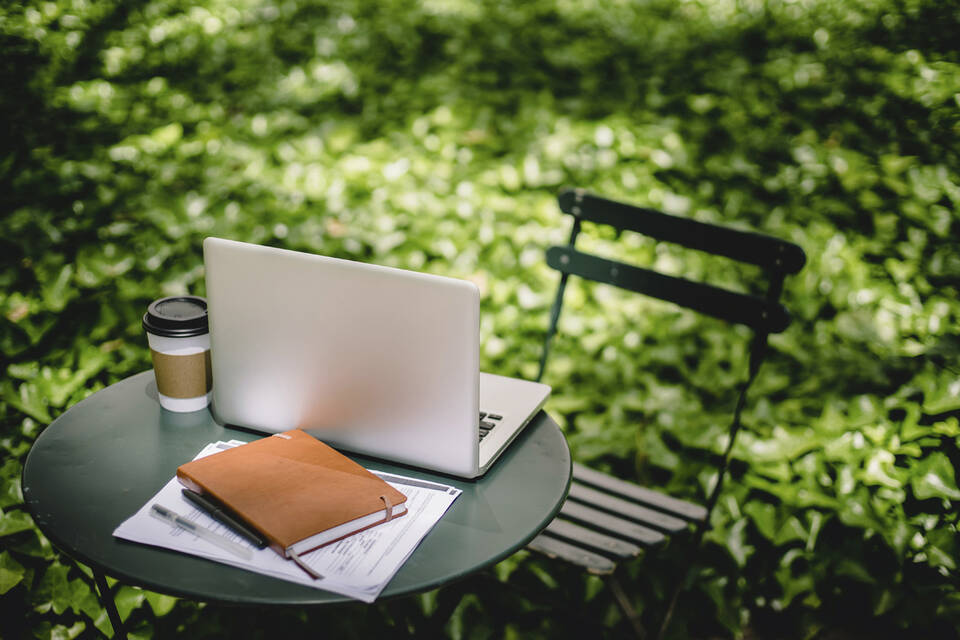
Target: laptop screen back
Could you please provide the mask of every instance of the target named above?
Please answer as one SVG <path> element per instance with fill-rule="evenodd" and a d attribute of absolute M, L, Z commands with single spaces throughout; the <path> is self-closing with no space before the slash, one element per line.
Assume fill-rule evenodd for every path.
<path fill-rule="evenodd" d="M 477 470 L 479 294 L 471 282 L 215 238 L 206 238 L 204 246 L 214 385 L 213 410 L 221 421 L 267 432 L 304 428 L 333 446 L 458 475 L 470 475 Z"/>

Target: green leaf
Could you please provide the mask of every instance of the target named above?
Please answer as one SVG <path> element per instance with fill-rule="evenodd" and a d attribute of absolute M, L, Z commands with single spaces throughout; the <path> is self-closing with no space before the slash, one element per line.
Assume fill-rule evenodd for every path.
<path fill-rule="evenodd" d="M 957 554 L 958 550 L 957 539 L 957 532 L 954 527 L 943 527 L 929 532 L 926 537 L 928 543 L 924 549 L 932 566 L 943 567 L 949 570 L 957 570 Z"/>
<path fill-rule="evenodd" d="M 420 610 L 426 617 L 430 617 L 437 610 L 438 604 L 438 596 L 439 590 L 436 589 L 417 595 L 417 598 Z M 158 613 L 156 608 L 154 608 L 155 615 L 166 615 Z M 150 595 L 148 592 L 147 597 L 150 601 Z M 153 604 L 151 600 L 151 607 Z"/>
<path fill-rule="evenodd" d="M 84 630 L 86 626 L 83 621 L 77 621 L 70 627 L 60 624 L 54 625 L 48 621 L 44 620 L 34 630 L 34 637 L 46 640 L 71 640 L 79 636 Z"/>
<path fill-rule="evenodd" d="M 130 253 L 129 249 L 118 246 L 112 243 L 101 245 L 89 245 L 82 247 L 77 256 L 76 280 L 84 287 L 93 288 L 103 286 L 106 282 L 124 275 L 132 269 L 136 263 L 135 256 Z"/>
<path fill-rule="evenodd" d="M 15 388 L 11 380 L 7 379 L 0 382 L 0 398 L 18 410 L 42 423 L 47 424 L 51 422 L 52 418 L 49 413 L 47 399 L 33 382 L 24 382 Z"/>
<path fill-rule="evenodd" d="M 162 617 L 168 614 L 174 607 L 177 601 L 177 598 L 170 596 L 149 591 L 145 591 L 145 597 L 157 617 Z M 426 611 L 424 613 L 430 613 Z"/>
<path fill-rule="evenodd" d="M 870 494 L 863 487 L 842 500 L 838 516 L 845 525 L 867 530 L 879 530 L 883 528 L 881 524 L 876 518 L 870 505 Z"/>
<path fill-rule="evenodd" d="M 557 580 L 541 567 L 535 563 L 530 565 L 530 570 L 547 589 L 556 589 L 558 586 Z"/>
<path fill-rule="evenodd" d="M 0 509 L 23 503 L 20 481 L 21 463 L 14 458 L 8 458 L 0 468 Z"/>
<path fill-rule="evenodd" d="M 776 508 L 774 505 L 757 501 L 753 501 L 746 504 L 743 508 L 744 513 L 750 517 L 754 524 L 763 536 L 770 540 L 774 539 L 776 532 Z"/>
<path fill-rule="evenodd" d="M 133 629 L 128 630 L 128 636 L 129 640 L 153 640 L 155 633 L 155 627 L 147 621 L 142 621 Z"/>
<path fill-rule="evenodd" d="M 0 555 L 0 595 L 3 595 L 23 580 L 25 573 L 24 567 L 17 562 L 7 551 L 3 551 Z"/>
<path fill-rule="evenodd" d="M 793 570 L 793 564 L 798 560 L 804 560 L 804 553 L 798 549 L 790 549 L 783 555 L 775 572 L 776 579 L 780 586 L 782 595 L 777 600 L 778 608 L 787 608 L 796 597 L 812 591 L 815 586 L 813 576 L 808 572 L 801 573 Z"/>
<path fill-rule="evenodd" d="M 910 484 L 914 494 L 919 499 L 939 498 L 954 500 L 960 499 L 960 490 L 957 486 L 954 469 L 949 458 L 943 452 L 935 452 L 910 468 L 911 478 Z"/>
<path fill-rule="evenodd" d="M 896 519 L 889 526 L 881 531 L 888 544 L 896 553 L 898 557 L 902 558 L 905 553 L 911 537 L 913 534 L 913 530 L 904 520 Z"/>
<path fill-rule="evenodd" d="M 134 609 L 139 608 L 142 604 L 145 598 L 145 592 L 137 588 L 125 585 L 120 587 L 117 591 L 114 597 L 117 609 L 123 622 L 127 619 Z"/>
<path fill-rule="evenodd" d="M 7 536 L 22 532 L 33 528 L 34 524 L 29 514 L 26 511 L 16 510 L 4 512 L 0 511 L 0 536 Z"/>
<path fill-rule="evenodd" d="M 556 395 L 552 394 L 548 401 L 550 410 L 565 414 L 567 414 L 584 411 L 590 408 L 591 404 L 591 400 L 585 395 Z"/>
<path fill-rule="evenodd" d="M 466 594 L 462 598 L 451 614 L 446 624 L 445 629 L 449 636 L 455 640 L 461 640 L 480 630 L 471 625 L 471 612 L 482 608 L 477 596 L 473 594 Z"/>
<path fill-rule="evenodd" d="M 793 474 L 791 470 L 790 465 L 786 460 L 772 462 L 758 462 L 752 463 L 752 471 L 767 478 L 781 482 L 789 482 Z"/>
<path fill-rule="evenodd" d="M 41 613 L 52 611 L 58 615 L 70 608 L 72 600 L 72 589 L 68 579 L 69 567 L 56 563 L 49 566 L 45 570 L 38 586 L 31 595 L 32 604 L 35 610 Z"/>
<path fill-rule="evenodd" d="M 849 577 L 866 584 L 875 584 L 875 579 L 862 560 L 851 557 L 845 557 L 840 560 L 835 567 L 834 570 L 837 575 L 841 575 Z"/>
<path fill-rule="evenodd" d="M 92 620 L 96 620 L 101 613 L 101 607 L 93 588 L 83 579 L 78 578 L 70 581 L 70 607 L 76 613 L 84 613 Z"/>
<path fill-rule="evenodd" d="M 947 591 L 943 596 L 940 602 L 938 603 L 936 611 L 937 615 L 941 617 L 952 617 L 960 613 L 960 592 L 954 591 Z"/>
<path fill-rule="evenodd" d="M 937 421 L 932 427 L 934 432 L 940 435 L 950 438 L 955 438 L 960 437 L 960 420 L 954 416 L 950 416 L 945 420 Z"/>
<path fill-rule="evenodd" d="M 741 621 L 737 605 L 731 601 L 729 590 L 729 579 L 725 576 L 717 576 L 702 582 L 702 588 L 711 600 L 716 608 L 718 621 L 728 629 L 735 632 L 739 629 Z"/>
<path fill-rule="evenodd" d="M 586 578 L 584 601 L 591 602 L 601 593 L 607 588 L 607 585 L 601 577 L 594 575 L 588 575 Z"/>
<path fill-rule="evenodd" d="M 638 437 L 639 444 L 637 453 L 638 465 L 648 462 L 653 465 L 666 469 L 673 470 L 677 469 L 681 463 L 681 457 L 667 447 L 662 440 L 658 432 L 652 429 L 645 429 Z"/>
<path fill-rule="evenodd" d="M 926 390 L 924 398 L 923 408 L 926 413 L 933 415 L 940 414 L 960 409 L 960 380 L 954 376 L 950 376 L 950 378 L 945 379 L 941 378 L 937 384 Z"/>
<path fill-rule="evenodd" d="M 497 564 L 493 568 L 498 580 L 502 582 L 507 582 L 514 571 L 521 567 L 529 556 L 529 552 L 523 550 L 513 554 Z"/>
<path fill-rule="evenodd" d="M 81 349 L 77 364 L 73 367 L 63 367 L 55 370 L 48 367 L 41 368 L 40 374 L 34 381 L 49 400 L 49 404 L 55 407 L 64 407 L 68 399 L 109 364 L 111 355 L 101 347 L 81 343 L 75 346 Z"/>
<path fill-rule="evenodd" d="M 107 637 L 113 637 L 115 632 L 106 609 L 101 608 L 93 620 L 93 624 L 100 632 L 102 634 Z"/>
<path fill-rule="evenodd" d="M 79 291 L 72 286 L 72 281 L 74 270 L 73 264 L 67 264 L 62 267 L 54 278 L 48 280 L 42 286 L 41 290 L 44 307 L 51 312 L 58 313 L 62 311 L 71 300 L 79 295 Z"/>
<path fill-rule="evenodd" d="M 28 532 L 4 541 L 8 549 L 20 554 L 49 561 L 55 557 L 55 553 L 50 543 L 36 527 Z"/>
<path fill-rule="evenodd" d="M 824 523 L 827 518 L 820 511 L 812 510 L 807 513 L 807 519 L 809 527 L 809 532 L 806 541 L 806 552 L 812 552 L 815 548 L 817 539 Z"/>
<path fill-rule="evenodd" d="M 794 516 L 787 518 L 777 532 L 774 542 L 778 547 L 782 547 L 794 541 L 807 541 L 809 535 L 798 518 Z"/>
<path fill-rule="evenodd" d="M 863 482 L 870 485 L 879 485 L 893 489 L 899 489 L 903 486 L 903 482 L 894 475 L 901 475 L 894 465 L 895 459 L 892 453 L 878 448 L 869 458 L 866 464 L 866 468 L 863 474 Z"/>
<path fill-rule="evenodd" d="M 786 504 L 796 507 L 815 507 L 831 511 L 838 508 L 839 501 L 831 496 L 819 491 L 813 491 L 795 483 L 773 482 L 755 475 L 748 475 L 743 478 L 743 485 L 763 491 L 777 498 Z"/>
<path fill-rule="evenodd" d="M 900 599 L 895 591 L 887 588 L 882 588 L 879 595 L 875 599 L 872 614 L 877 617 L 885 615 L 895 607 Z"/>
<path fill-rule="evenodd" d="M 178 142 L 182 138 L 183 130 L 181 123 L 172 123 L 158 128 L 151 132 L 150 137 L 157 147 L 157 151 L 168 148 Z"/>
<path fill-rule="evenodd" d="M 725 545 L 728 552 L 735 561 L 739 567 L 743 568 L 746 564 L 749 557 L 755 552 L 755 548 L 747 543 L 746 532 L 747 518 L 741 518 L 734 523 L 727 531 L 724 537 Z"/>

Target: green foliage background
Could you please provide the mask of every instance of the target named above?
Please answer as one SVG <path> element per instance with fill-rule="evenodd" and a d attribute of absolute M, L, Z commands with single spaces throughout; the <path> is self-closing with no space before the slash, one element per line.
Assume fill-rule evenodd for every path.
<path fill-rule="evenodd" d="M 498 1 L 222 0 L 57 0 L 0 7 L 0 212 L 0 636 L 89 637 L 111 629 L 94 596 L 89 570 L 53 550 L 24 510 L 19 477 L 28 449 L 39 432 L 74 402 L 150 365 L 138 318 L 152 298 L 179 293 L 203 294 L 202 237 L 217 235 L 473 279 L 482 288 L 482 365 L 488 370 L 533 378 L 556 277 L 542 264 L 545 246 L 563 241 L 569 229 L 554 200 L 561 186 L 576 186 L 680 215 L 760 230 L 801 244 L 810 258 L 804 271 L 788 280 L 785 301 L 796 321 L 779 337 L 753 389 L 729 482 L 714 516 L 698 575 L 680 603 L 673 635 L 818 637 L 833 633 L 956 637 L 960 619 L 957 556 L 960 378 L 958 371 L 960 146 L 960 4 L 930 0 Z M 709 319 L 599 286 L 573 286 L 546 380 L 556 390 L 547 408 L 565 428 L 575 459 L 703 501 L 744 371 L 747 335 Z M 120 611 L 139 636 L 218 635 L 277 624 L 294 638 L 328 628 L 345 634 L 442 632 L 452 637 L 618 635 L 628 629 L 602 582 L 523 551 L 484 575 L 418 598 L 326 612 L 224 610 L 117 585 Z M 731 286 L 755 273 L 596 229 L 595 250 Z M 625 587 L 648 624 L 656 625 L 685 552 L 674 548 L 625 568 Z"/>

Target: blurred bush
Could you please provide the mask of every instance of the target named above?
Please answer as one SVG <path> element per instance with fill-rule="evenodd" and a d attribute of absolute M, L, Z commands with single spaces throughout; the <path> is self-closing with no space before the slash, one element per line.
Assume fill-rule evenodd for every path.
<path fill-rule="evenodd" d="M 423 2 L 103 1 L 30 1 L 0 8 L 0 126 L 5 143 L 0 154 L 0 448 L 0 635 L 72 638 L 110 632 L 87 569 L 54 552 L 23 508 L 18 477 L 34 437 L 69 405 L 150 364 L 138 320 L 151 298 L 178 293 L 204 294 L 200 239 L 215 235 L 473 279 L 482 289 L 483 368 L 532 378 L 555 279 L 543 264 L 543 249 L 568 234 L 553 198 L 564 184 L 682 215 L 761 230 L 802 244 L 810 261 L 785 292 L 796 323 L 773 342 L 774 351 L 753 390 L 730 482 L 716 512 L 699 576 L 682 599 L 673 634 L 816 637 L 832 630 L 956 637 L 960 619 L 957 543 L 960 384 L 958 364 L 960 62 L 955 44 L 960 11 L 955 1 L 748 0 L 616 2 L 431 0 Z M 746 336 L 719 323 L 598 286 L 573 286 L 547 380 L 556 389 L 547 408 L 565 430 L 576 459 L 702 501 L 745 368 Z M 438 629 L 451 636 L 620 634 L 627 628 L 599 581 L 522 552 L 462 586 L 340 617 L 318 613 L 270 613 L 293 636 L 321 623 L 345 633 Z M 246 617 L 123 586 L 118 597 L 122 614 L 143 638 L 185 630 L 199 637 L 249 627 Z M 601 232 L 594 249 L 725 284 L 739 280 L 732 266 Z M 629 593 L 649 623 L 655 624 L 683 558 L 676 548 L 627 568 Z"/>

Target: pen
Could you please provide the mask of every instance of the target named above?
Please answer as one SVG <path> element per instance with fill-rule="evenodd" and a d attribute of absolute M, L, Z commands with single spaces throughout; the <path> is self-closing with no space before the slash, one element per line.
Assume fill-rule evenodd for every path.
<path fill-rule="evenodd" d="M 267 540 L 245 523 L 226 512 L 213 501 L 203 495 L 183 487 L 182 492 L 184 497 L 209 515 L 249 541 L 260 549 L 267 547 Z"/>
<path fill-rule="evenodd" d="M 248 561 L 252 556 L 252 551 L 248 548 L 206 528 L 199 525 L 155 502 L 151 507 L 151 515 L 166 522 L 173 524 L 185 530 L 198 537 L 208 541 Z"/>

